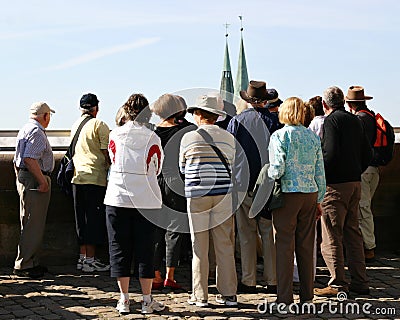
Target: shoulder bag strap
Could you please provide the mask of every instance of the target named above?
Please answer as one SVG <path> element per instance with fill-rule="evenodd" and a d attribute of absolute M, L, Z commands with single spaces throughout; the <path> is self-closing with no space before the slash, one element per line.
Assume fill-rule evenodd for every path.
<path fill-rule="evenodd" d="M 75 152 L 75 147 L 81 131 L 83 127 L 87 122 L 93 118 L 95 117 L 91 116 L 88 116 L 90 117 L 86 117 L 80 124 L 74 136 L 68 149 L 68 153 L 70 156 L 70 158 L 72 158 Z"/>
<path fill-rule="evenodd" d="M 226 159 L 219 148 L 216 146 L 211 136 L 203 129 L 198 129 L 197 131 L 202 137 L 213 149 L 224 165 L 227 171 L 230 178 L 231 178 L 231 171 Z"/>

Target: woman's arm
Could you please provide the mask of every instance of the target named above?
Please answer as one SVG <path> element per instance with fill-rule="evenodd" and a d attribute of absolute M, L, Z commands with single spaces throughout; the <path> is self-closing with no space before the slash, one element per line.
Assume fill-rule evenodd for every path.
<path fill-rule="evenodd" d="M 269 148 L 269 154 L 270 166 L 268 170 L 268 176 L 275 180 L 281 178 L 285 171 L 286 152 L 284 146 L 284 141 L 281 141 L 279 136 L 274 133 L 270 139 Z"/>
<path fill-rule="evenodd" d="M 315 172 L 315 180 L 318 187 L 318 198 L 317 202 L 319 203 L 323 200 L 326 190 L 326 181 L 325 176 L 324 163 L 322 154 L 322 150 L 320 144 L 318 144 L 318 148 L 316 157 Z"/>

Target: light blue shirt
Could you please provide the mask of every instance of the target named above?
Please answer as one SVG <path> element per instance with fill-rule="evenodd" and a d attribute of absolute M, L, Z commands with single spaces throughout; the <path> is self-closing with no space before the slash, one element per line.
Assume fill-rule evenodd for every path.
<path fill-rule="evenodd" d="M 53 171 L 54 167 L 54 158 L 52 150 L 49 142 L 45 133 L 45 129 L 40 123 L 33 119 L 30 119 L 28 123 L 20 130 L 17 136 L 16 143 L 16 150 L 14 158 L 14 162 L 16 167 L 23 168 L 25 167 L 24 158 L 32 158 L 38 161 L 39 166 L 42 171 L 49 172 Z"/>
<path fill-rule="evenodd" d="M 268 170 L 268 175 L 273 179 L 281 178 L 282 192 L 290 193 L 294 192 L 309 193 L 318 192 L 318 203 L 322 201 L 326 190 L 326 184 L 323 159 L 320 139 L 315 133 L 301 125 L 286 125 L 281 129 L 275 131 L 271 136 L 269 147 L 269 152 L 270 166 Z"/>

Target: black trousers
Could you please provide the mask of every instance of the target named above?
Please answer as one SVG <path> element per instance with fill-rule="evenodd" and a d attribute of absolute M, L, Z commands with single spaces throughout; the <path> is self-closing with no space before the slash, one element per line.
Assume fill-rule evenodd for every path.
<path fill-rule="evenodd" d="M 106 205 L 106 217 L 109 245 L 109 249 L 111 272 L 111 277 L 130 277 L 131 271 L 132 257 L 134 256 L 135 262 L 138 266 L 138 274 L 139 278 L 154 278 L 154 234 L 155 226 L 142 215 L 137 208 L 123 208 Z"/>
<path fill-rule="evenodd" d="M 168 230 L 158 227 L 156 227 L 155 234 L 155 258 L 154 262 L 155 266 L 155 270 L 161 270 L 162 260 L 165 254 L 166 260 L 166 267 L 177 267 L 180 258 L 181 252 L 182 242 L 185 234 Z"/>
<path fill-rule="evenodd" d="M 74 205 L 76 228 L 79 245 L 97 245 L 104 244 L 106 240 L 105 206 L 103 205 L 106 189 L 106 187 L 90 184 L 84 185 L 72 184 L 73 191 Z"/>

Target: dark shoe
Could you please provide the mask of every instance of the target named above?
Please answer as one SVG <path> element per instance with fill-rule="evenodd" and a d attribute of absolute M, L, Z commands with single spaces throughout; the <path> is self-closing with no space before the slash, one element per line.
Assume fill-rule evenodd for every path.
<path fill-rule="evenodd" d="M 22 269 L 15 269 L 13 270 L 13 274 L 19 277 L 29 278 L 36 279 L 43 277 L 44 273 L 44 272 L 41 268 L 37 267 L 32 267 L 34 268 Z"/>
<path fill-rule="evenodd" d="M 374 249 L 364 249 L 365 258 L 365 262 L 373 262 L 375 259 Z"/>
<path fill-rule="evenodd" d="M 163 287 L 163 282 L 154 282 L 153 280 L 152 285 L 152 290 L 161 290 Z"/>
<path fill-rule="evenodd" d="M 175 290 L 182 289 L 182 285 L 181 287 L 175 280 L 165 279 L 164 283 L 164 287 L 167 288 Z"/>
<path fill-rule="evenodd" d="M 256 286 L 248 286 L 240 282 L 239 283 L 237 288 L 237 292 L 240 293 L 245 293 L 252 294 L 257 293 Z"/>
<path fill-rule="evenodd" d="M 352 287 L 350 285 L 349 291 L 353 293 L 357 293 L 359 295 L 370 295 L 370 289 L 368 288 L 363 288 L 365 289 Z"/>
<path fill-rule="evenodd" d="M 275 285 L 266 285 L 268 286 L 264 287 L 263 293 L 270 294 L 277 294 L 277 286 Z"/>
<path fill-rule="evenodd" d="M 39 272 L 48 273 L 48 268 L 46 266 L 38 265 L 37 267 L 36 265 L 33 269 L 38 271 Z"/>

